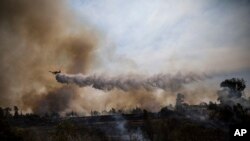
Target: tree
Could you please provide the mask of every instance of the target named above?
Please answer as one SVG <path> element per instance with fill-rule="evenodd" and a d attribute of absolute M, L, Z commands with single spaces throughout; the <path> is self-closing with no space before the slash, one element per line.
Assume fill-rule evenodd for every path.
<path fill-rule="evenodd" d="M 221 82 L 220 86 L 222 87 L 226 87 L 230 89 L 230 90 L 242 92 L 246 88 L 245 81 L 242 77 L 242 79 L 236 78 L 230 78 L 232 79 L 227 79 L 222 82 Z"/>
<path fill-rule="evenodd" d="M 183 94 L 179 93 L 178 92 L 176 99 L 176 105 L 180 105 L 183 104 L 185 96 Z"/>
<path fill-rule="evenodd" d="M 137 107 L 131 110 L 131 114 L 142 114 L 143 112 L 144 111 L 140 108 Z"/>
<path fill-rule="evenodd" d="M 19 110 L 17 106 L 14 106 L 14 117 L 18 117 L 19 116 L 18 112 Z"/>
<path fill-rule="evenodd" d="M 79 115 L 77 113 L 72 110 L 71 112 L 67 112 L 66 115 L 68 117 L 77 117 Z"/>
<path fill-rule="evenodd" d="M 4 117 L 4 110 L 1 106 L 0 109 L 0 119 Z"/>
<path fill-rule="evenodd" d="M 11 113 L 9 112 L 11 112 L 11 108 L 7 107 L 5 108 L 4 109 L 4 116 L 7 117 L 11 117 Z"/>
<path fill-rule="evenodd" d="M 113 108 L 109 110 L 109 114 L 116 114 L 116 110 Z"/>
<path fill-rule="evenodd" d="M 178 92 L 176 99 L 176 106 L 175 104 L 176 110 L 180 111 L 183 110 L 184 99 L 185 97 L 183 94 L 179 93 Z"/>
<path fill-rule="evenodd" d="M 101 114 L 97 111 L 91 111 L 91 116 L 99 116 Z"/>

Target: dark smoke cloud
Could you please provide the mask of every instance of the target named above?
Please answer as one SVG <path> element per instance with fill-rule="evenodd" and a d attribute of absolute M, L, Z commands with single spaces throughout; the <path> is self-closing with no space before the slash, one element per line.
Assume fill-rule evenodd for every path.
<path fill-rule="evenodd" d="M 91 28 L 77 21 L 73 13 L 67 4 L 68 1 L 60 0 L 1 0 L 0 3 L 0 83 L 0 106 L 4 106 L 23 105 L 26 109 L 31 108 L 34 112 L 51 111 L 63 111 L 74 98 L 68 94 L 80 97 L 74 87 L 70 88 L 56 84 L 48 71 L 56 69 L 63 69 L 63 71 L 71 73 L 83 72 L 83 73 L 87 72 L 90 66 L 92 57 L 93 56 L 92 52 L 98 42 L 98 37 L 95 31 L 88 32 Z"/>
<path fill-rule="evenodd" d="M 31 93 L 26 93 L 28 94 L 23 95 L 22 99 L 24 104 L 26 104 L 22 106 L 25 108 L 29 108 L 37 114 L 43 114 L 47 113 L 49 114 L 53 113 L 62 112 L 67 108 L 70 107 L 71 102 L 75 100 L 79 96 L 75 93 L 77 93 L 75 89 L 71 87 L 63 87 L 61 88 L 55 89 L 44 94 L 38 95 L 38 96 Z M 31 108 L 30 105 L 33 105 Z"/>
<path fill-rule="evenodd" d="M 193 74 L 189 74 L 185 75 L 179 74 L 174 75 L 160 74 L 149 77 L 137 76 L 124 76 L 109 78 L 106 77 L 101 75 L 100 76 L 94 75 L 86 75 L 78 74 L 74 75 L 64 74 L 61 73 L 56 75 L 56 80 L 60 83 L 71 84 L 75 84 L 81 87 L 91 86 L 92 88 L 108 91 L 115 89 L 113 88 L 119 89 L 125 91 L 137 90 L 143 88 L 147 90 L 160 89 L 175 92 L 180 89 L 183 88 L 183 85 L 191 83 L 205 78 L 198 75 Z"/>

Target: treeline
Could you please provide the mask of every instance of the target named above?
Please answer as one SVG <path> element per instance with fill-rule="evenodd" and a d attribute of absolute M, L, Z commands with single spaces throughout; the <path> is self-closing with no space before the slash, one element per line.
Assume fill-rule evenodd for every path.
<path fill-rule="evenodd" d="M 14 113 L 14 114 L 11 113 L 12 109 L 12 108 L 8 107 L 4 108 L 0 107 L 0 118 L 8 118 L 14 116 L 15 117 L 22 116 L 22 111 L 19 115 L 19 110 L 17 106 L 14 106 L 13 109 Z"/>

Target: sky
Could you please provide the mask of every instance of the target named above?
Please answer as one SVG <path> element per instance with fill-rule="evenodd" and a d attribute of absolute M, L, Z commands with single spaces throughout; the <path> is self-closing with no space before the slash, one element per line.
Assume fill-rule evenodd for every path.
<path fill-rule="evenodd" d="M 197 1 L 192 0 L 182 1 L 160 0 L 153 1 L 147 0 L 133 0 L 129 1 L 113 0 L 98 0 L 94 1 L 84 0 L 77 0 L 70 3 L 83 22 L 88 23 L 97 28 L 105 38 L 104 44 L 101 44 L 99 55 L 104 65 L 100 65 L 93 70 L 102 72 L 106 71 L 116 73 L 132 72 L 151 73 L 160 73 L 193 72 L 204 73 L 219 77 L 220 81 L 229 77 L 243 77 L 250 82 L 249 41 L 250 37 L 250 10 L 248 1 L 216 0 L 207 1 L 203 0 Z"/>

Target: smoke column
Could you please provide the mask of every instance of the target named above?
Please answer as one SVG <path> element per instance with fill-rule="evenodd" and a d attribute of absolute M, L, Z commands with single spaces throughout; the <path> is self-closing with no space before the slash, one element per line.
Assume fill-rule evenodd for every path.
<path fill-rule="evenodd" d="M 19 106 L 23 111 L 28 110 L 38 113 L 49 112 L 61 112 L 68 108 L 75 99 L 79 98 L 79 94 L 74 87 L 61 86 L 55 83 L 48 71 L 51 70 L 63 69 L 63 70 L 71 73 L 82 72 L 84 73 L 88 71 L 91 61 L 93 57 L 92 52 L 95 48 L 99 38 L 95 31 L 81 21 L 78 21 L 75 15 L 70 8 L 68 1 L 60 0 L 1 0 L 0 3 L 0 84 L 0 106 Z"/>

